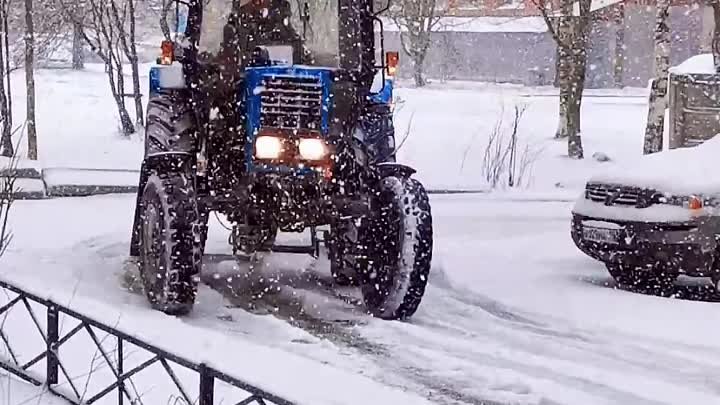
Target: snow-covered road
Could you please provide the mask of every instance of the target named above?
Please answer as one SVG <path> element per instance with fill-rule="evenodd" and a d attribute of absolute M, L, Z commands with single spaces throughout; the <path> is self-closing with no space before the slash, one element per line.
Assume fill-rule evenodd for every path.
<path fill-rule="evenodd" d="M 173 350 L 197 351 L 192 342 L 201 341 L 207 358 L 224 360 L 216 365 L 224 370 L 256 378 L 270 389 L 290 390 L 300 400 L 315 400 L 319 403 L 391 403 L 420 404 L 424 400 L 441 404 L 713 404 L 720 403 L 720 313 L 716 303 L 705 301 L 709 296 L 702 281 L 677 285 L 677 299 L 641 295 L 614 288 L 603 267 L 578 253 L 569 237 L 569 201 L 510 201 L 496 195 L 433 196 L 436 236 L 435 260 L 430 285 L 420 310 L 410 322 L 383 322 L 365 316 L 356 291 L 331 287 L 325 262 L 277 254 L 266 261 L 261 278 L 247 279 L 245 266 L 211 256 L 206 266 L 200 300 L 192 316 L 179 322 L 149 310 L 141 293 L 131 291 L 125 264 L 134 197 L 117 196 L 18 202 L 11 220 L 16 237 L 2 264 L 2 276 L 81 306 L 94 314 L 111 313 L 126 320 L 124 327 L 137 328 L 137 334 L 167 344 L 167 335 L 183 336 L 184 344 L 173 344 Z M 212 224 L 208 250 L 218 254 L 227 253 L 225 230 L 217 223 Z M 295 380 L 267 382 L 262 376 L 272 375 L 281 380 L 289 363 L 314 367 L 295 371 Z M 267 290 L 257 310 L 247 311 L 251 284 L 254 292 Z M 298 393 L 320 377 L 327 393 Z M 263 361 L 249 367 L 234 360 Z"/>

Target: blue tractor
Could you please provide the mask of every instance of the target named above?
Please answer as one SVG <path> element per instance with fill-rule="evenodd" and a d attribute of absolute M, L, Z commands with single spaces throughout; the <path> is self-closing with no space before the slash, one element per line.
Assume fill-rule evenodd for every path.
<path fill-rule="evenodd" d="M 425 292 L 432 261 L 433 229 L 428 195 L 411 168 L 396 162 L 392 106 L 392 80 L 397 64 L 397 52 L 384 54 L 380 13 L 374 0 L 323 0 L 299 1 L 255 0 L 177 0 L 177 35 L 163 42 L 161 57 L 151 71 L 145 149 L 132 232 L 131 255 L 137 259 L 147 299 L 155 309 L 174 315 L 189 314 L 196 298 L 210 212 L 222 213 L 233 225 L 229 240 L 235 254 L 249 255 L 264 251 L 318 255 L 324 243 L 336 284 L 360 287 L 368 313 L 383 319 L 407 319 L 415 313 Z M 304 232 L 311 230 L 311 246 L 283 246 L 276 243 L 277 232 Z M 321 236 L 315 229 L 327 228 Z"/>

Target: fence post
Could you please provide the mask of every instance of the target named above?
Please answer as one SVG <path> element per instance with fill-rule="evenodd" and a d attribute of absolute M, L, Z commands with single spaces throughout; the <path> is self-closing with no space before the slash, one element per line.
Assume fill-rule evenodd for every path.
<path fill-rule="evenodd" d="M 50 302 L 47 308 L 47 361 L 46 380 L 48 386 L 58 383 L 58 369 L 57 344 L 59 337 L 59 316 L 58 307 Z"/>
<path fill-rule="evenodd" d="M 199 368 L 200 378 L 200 384 L 199 401 L 199 405 L 214 405 L 214 378 L 210 371 L 208 367 L 201 363 Z"/>
<path fill-rule="evenodd" d="M 118 354 L 117 362 L 118 382 L 118 405 L 124 405 L 124 395 L 123 397 L 125 387 L 124 382 L 120 381 L 120 377 L 124 374 L 124 355 L 123 342 L 122 338 L 118 337 L 117 340 L 117 356 Z"/>

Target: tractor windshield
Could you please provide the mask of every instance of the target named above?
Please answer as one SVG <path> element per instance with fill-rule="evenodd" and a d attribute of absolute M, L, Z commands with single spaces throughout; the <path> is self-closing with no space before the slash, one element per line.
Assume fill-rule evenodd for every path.
<path fill-rule="evenodd" d="M 265 46 L 272 48 L 270 53 L 272 58 L 297 64 L 306 64 L 333 68 L 340 67 L 353 69 L 358 67 L 360 42 L 352 39 L 341 44 L 341 37 L 352 38 L 354 34 L 347 32 L 349 28 L 340 25 L 340 11 L 339 2 L 345 0 L 206 0 L 203 13 L 202 31 L 200 38 L 200 51 L 212 54 L 220 52 L 222 47 L 229 43 L 239 44 L 240 48 L 246 47 Z M 300 52 L 286 52 L 283 48 L 302 46 Z M 302 60 L 288 60 L 288 55 L 303 55 Z M 249 52 L 251 49 L 238 49 L 242 52 Z M 227 36 L 239 37 L 232 41 Z M 350 27 L 354 33 L 357 28 Z"/>
<path fill-rule="evenodd" d="M 340 63 L 339 36 L 339 17 L 338 0 L 315 0 L 309 1 L 291 0 L 292 17 L 291 24 L 299 29 L 304 39 L 304 47 L 312 54 L 311 64 L 334 67 L 338 67 Z"/>

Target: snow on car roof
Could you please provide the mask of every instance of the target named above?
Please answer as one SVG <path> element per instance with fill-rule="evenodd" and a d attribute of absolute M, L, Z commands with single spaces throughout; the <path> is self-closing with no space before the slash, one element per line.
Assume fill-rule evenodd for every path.
<path fill-rule="evenodd" d="M 595 182 L 647 188 L 676 195 L 707 194 L 715 194 L 720 193 L 720 177 L 714 174 L 720 172 L 720 137 L 715 137 L 695 147 L 673 149 L 645 156 L 629 164 L 620 164 L 595 175 L 590 178 L 588 182 Z"/>

